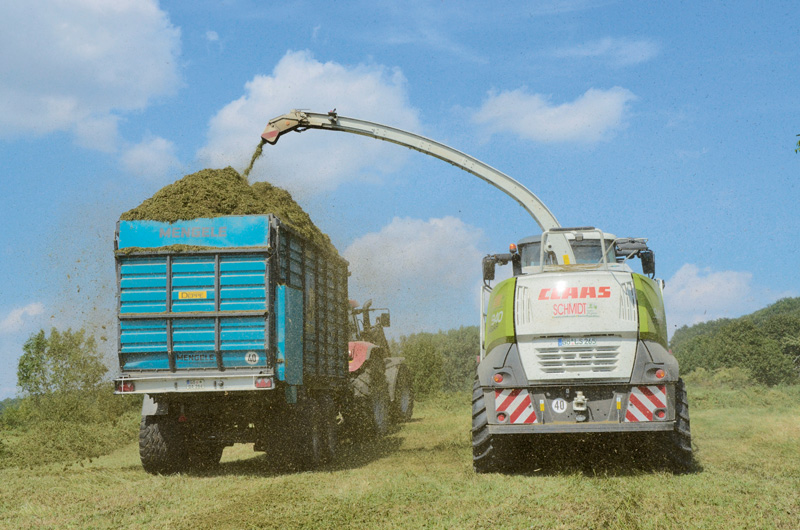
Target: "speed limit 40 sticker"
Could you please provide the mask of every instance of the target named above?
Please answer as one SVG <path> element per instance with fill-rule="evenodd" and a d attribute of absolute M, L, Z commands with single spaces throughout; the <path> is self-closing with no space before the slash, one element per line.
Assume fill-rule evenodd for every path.
<path fill-rule="evenodd" d="M 254 365 L 258 364 L 259 360 L 259 356 L 257 352 L 253 351 L 248 351 L 245 356 L 245 360 L 248 364 L 253 365 Z"/>
<path fill-rule="evenodd" d="M 567 408 L 567 401 L 563 398 L 557 398 L 552 401 L 551 407 L 554 413 L 559 414 L 566 412 Z"/>

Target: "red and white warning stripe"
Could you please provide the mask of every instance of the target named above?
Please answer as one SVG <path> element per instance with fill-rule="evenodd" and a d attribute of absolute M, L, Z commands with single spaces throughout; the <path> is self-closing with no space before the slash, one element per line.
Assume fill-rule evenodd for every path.
<path fill-rule="evenodd" d="M 625 417 L 625 422 L 634 422 L 653 421 L 654 417 L 654 411 L 658 409 L 665 410 L 667 406 L 666 385 L 653 385 L 651 386 L 643 386 L 633 387 L 629 396 L 627 409 Z"/>
<path fill-rule="evenodd" d="M 509 423 L 514 424 L 528 424 L 537 423 L 537 416 L 528 391 L 524 389 L 504 389 L 502 390 L 495 390 L 495 409 L 497 413 L 506 413 L 509 417 Z"/>

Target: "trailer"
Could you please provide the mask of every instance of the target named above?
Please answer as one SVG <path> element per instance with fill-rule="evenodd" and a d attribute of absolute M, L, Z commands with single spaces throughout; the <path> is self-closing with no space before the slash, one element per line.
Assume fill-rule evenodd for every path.
<path fill-rule="evenodd" d="M 115 393 L 144 395 L 139 440 L 142 466 L 151 473 L 169 473 L 218 465 L 224 447 L 237 443 L 253 443 L 256 451 L 265 451 L 275 460 L 299 469 L 311 469 L 333 458 L 337 444 L 337 419 L 351 392 L 348 364 L 349 316 L 347 285 L 348 263 L 333 250 L 315 245 L 281 222 L 276 216 L 270 214 L 192 219 L 171 223 L 152 221 L 119 221 L 115 239 L 117 282 L 119 376 L 115 380 Z"/>

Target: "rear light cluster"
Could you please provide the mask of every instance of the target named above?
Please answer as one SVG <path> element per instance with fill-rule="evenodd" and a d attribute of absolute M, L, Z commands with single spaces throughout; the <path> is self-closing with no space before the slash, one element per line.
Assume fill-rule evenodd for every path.
<path fill-rule="evenodd" d="M 254 382 L 255 388 L 260 389 L 269 389 L 273 387 L 273 382 L 272 378 L 268 377 L 257 377 Z"/>
<path fill-rule="evenodd" d="M 116 392 L 121 393 L 130 393 L 135 391 L 135 385 L 132 381 L 120 380 L 115 383 L 116 388 Z"/>

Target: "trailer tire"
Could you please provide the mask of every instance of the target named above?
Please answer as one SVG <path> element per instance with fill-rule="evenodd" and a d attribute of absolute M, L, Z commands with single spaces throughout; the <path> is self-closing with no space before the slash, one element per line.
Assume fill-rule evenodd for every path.
<path fill-rule="evenodd" d="M 186 468 L 188 461 L 184 436 L 176 419 L 169 416 L 143 416 L 140 423 L 139 442 L 139 451 L 142 464 L 146 472 L 153 474 L 169 474 L 182 471 Z"/>
<path fill-rule="evenodd" d="M 298 423 L 299 427 L 299 435 L 297 440 L 299 452 L 299 467 L 304 470 L 313 470 L 320 466 L 323 460 L 324 449 L 322 417 L 317 402 L 311 398 L 305 398 L 299 411 Z"/>
<path fill-rule="evenodd" d="M 207 470 L 217 466 L 220 462 L 224 447 L 220 444 L 205 442 L 196 442 L 187 448 L 187 467 L 192 470 L 197 471 Z"/>
<path fill-rule="evenodd" d="M 319 408 L 322 416 L 321 420 L 322 428 L 322 450 L 321 459 L 323 464 L 331 462 L 335 458 L 338 446 L 338 435 L 337 408 L 335 404 L 335 400 L 328 393 L 319 397 Z"/>
<path fill-rule="evenodd" d="M 473 386 L 472 407 L 472 427 L 471 431 L 473 460 L 473 467 L 476 473 L 487 473 L 499 471 L 497 440 L 489 433 L 488 426 L 488 419 L 483 390 L 476 376 Z"/>
<path fill-rule="evenodd" d="M 675 415 L 676 423 L 673 431 L 669 433 L 665 444 L 669 461 L 675 471 L 680 472 L 689 472 L 693 470 L 695 466 L 691 437 L 689 410 L 688 397 L 683 380 L 679 379 L 675 387 L 675 395 L 676 411 Z"/>
<path fill-rule="evenodd" d="M 407 368 L 401 365 L 398 370 L 398 374 L 395 382 L 394 399 L 392 408 L 393 416 L 397 422 L 407 422 L 411 420 L 413 414 L 414 402 L 413 382 Z"/>

